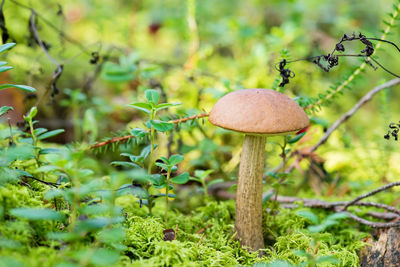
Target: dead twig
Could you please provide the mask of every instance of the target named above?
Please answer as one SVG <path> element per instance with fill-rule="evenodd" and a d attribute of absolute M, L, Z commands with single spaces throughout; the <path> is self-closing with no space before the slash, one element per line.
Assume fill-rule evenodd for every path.
<path fill-rule="evenodd" d="M 359 201 L 360 200 L 368 197 L 396 186 L 400 186 L 400 182 L 394 182 L 389 184 L 388 184 L 374 190 L 360 196 L 349 202 L 345 205 L 344 206 L 342 210 L 345 211 L 349 206 L 356 205 Z"/>
<path fill-rule="evenodd" d="M 344 212 L 349 215 L 350 218 L 362 224 L 375 228 L 381 228 L 400 227 L 400 210 L 392 206 L 380 203 L 360 201 L 365 198 L 386 190 L 395 186 L 400 186 L 400 182 L 395 182 L 383 186 L 362 195 L 350 201 L 345 201 L 329 202 L 317 199 L 308 199 L 277 195 L 276 201 L 281 204 L 281 208 L 289 208 L 291 209 L 300 207 L 295 202 L 301 202 L 303 207 L 329 209 L 335 212 Z M 368 207 L 372 207 L 384 209 L 389 212 L 380 212 L 370 211 L 366 212 L 366 215 L 379 219 L 388 220 L 396 220 L 395 222 L 383 223 L 370 221 L 359 217 L 346 209 L 351 206 Z M 211 191 L 213 195 L 227 199 L 235 198 L 234 194 L 225 191 L 226 187 L 221 187 L 220 190 Z M 264 196 L 271 194 L 272 190 L 264 193 Z M 356 210 L 357 213 L 359 210 Z"/>
<path fill-rule="evenodd" d="M 197 247 L 199 247 L 205 235 L 205 233 L 203 233 L 200 238 L 198 244 L 197 242 Z"/>
<path fill-rule="evenodd" d="M 400 79 L 396 78 L 389 81 L 372 89 L 353 106 L 353 108 L 346 113 L 340 118 L 329 128 L 321 139 L 311 148 L 310 152 L 314 152 L 320 146 L 326 142 L 330 136 L 340 125 L 346 121 L 352 116 L 365 104 L 373 98 L 375 94 L 389 87 L 391 87 L 400 83 Z"/>
<path fill-rule="evenodd" d="M 331 135 L 339 126 L 345 122 L 352 116 L 364 105 L 368 102 L 379 92 L 385 89 L 396 85 L 400 83 L 400 79 L 396 78 L 389 81 L 372 89 L 365 95 L 346 113 L 342 116 L 329 127 L 322 138 L 313 146 L 308 150 L 310 151 L 306 155 L 302 154 L 297 150 L 291 152 L 287 158 L 293 158 L 294 156 L 298 156 L 298 160 L 301 161 L 309 154 L 316 151 L 319 147 L 325 143 Z M 286 169 L 286 172 L 291 172 L 295 167 L 294 163 Z M 282 167 L 283 163 L 273 169 L 274 172 L 278 172 Z"/>
<path fill-rule="evenodd" d="M 22 176 L 23 178 L 27 178 L 32 179 L 41 183 L 45 184 L 49 186 L 54 186 L 52 187 L 58 188 L 58 184 L 56 183 L 44 181 L 40 179 L 36 178 L 32 176 Z"/>

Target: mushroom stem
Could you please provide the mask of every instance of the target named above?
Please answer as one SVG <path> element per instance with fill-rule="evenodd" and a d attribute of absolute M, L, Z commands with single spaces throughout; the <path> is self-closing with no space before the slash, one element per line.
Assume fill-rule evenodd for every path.
<path fill-rule="evenodd" d="M 250 247 L 252 250 L 256 251 L 264 247 L 262 224 L 262 181 L 265 156 L 264 158 L 266 140 L 266 136 L 254 135 L 245 135 L 241 157 L 238 185 L 237 189 L 236 210 L 236 223 L 235 228 L 241 241 L 241 245 Z"/>

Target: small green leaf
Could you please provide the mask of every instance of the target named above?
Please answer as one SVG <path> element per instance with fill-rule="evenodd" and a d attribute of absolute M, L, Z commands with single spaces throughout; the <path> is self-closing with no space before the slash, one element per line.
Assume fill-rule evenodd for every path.
<path fill-rule="evenodd" d="M 189 174 L 190 173 L 186 172 L 180 175 L 170 179 L 170 181 L 176 184 L 184 184 L 188 182 L 189 178 Z"/>
<path fill-rule="evenodd" d="M 271 198 L 274 194 L 274 192 L 269 192 L 269 193 L 264 196 L 263 195 L 262 202 L 263 203 L 264 203 L 268 201 L 270 200 L 268 199 L 272 199 Z"/>
<path fill-rule="evenodd" d="M 49 200 L 59 197 L 63 196 L 67 193 L 64 190 L 60 189 L 56 188 L 58 189 L 51 189 L 45 193 L 44 198 L 44 199 Z"/>
<path fill-rule="evenodd" d="M 143 111 L 148 114 L 150 114 L 152 109 L 152 106 L 150 104 L 146 103 L 133 103 L 129 105 L 136 109 Z"/>
<path fill-rule="evenodd" d="M 0 90 L 1 90 L 9 88 L 17 88 L 22 90 L 25 91 L 32 93 L 36 92 L 36 89 L 32 87 L 25 85 L 20 85 L 6 84 L 2 84 L 4 85 L 0 85 Z"/>
<path fill-rule="evenodd" d="M 46 166 L 42 166 L 38 168 L 33 172 L 37 173 L 42 172 L 46 173 L 49 172 L 62 170 L 58 167 L 53 165 L 44 165 Z"/>
<path fill-rule="evenodd" d="M 337 212 L 339 213 L 335 213 L 330 215 L 325 219 L 328 220 L 339 220 L 349 218 L 349 215 L 347 213 L 343 212 Z"/>
<path fill-rule="evenodd" d="M 171 130 L 174 128 L 174 124 L 172 123 L 167 122 L 158 120 L 149 120 L 150 123 L 157 131 L 164 132 Z"/>
<path fill-rule="evenodd" d="M 34 130 L 34 134 L 37 136 L 44 133 L 48 131 L 46 128 L 38 128 Z"/>
<path fill-rule="evenodd" d="M 15 216 L 16 217 L 35 221 L 38 220 L 49 220 L 62 221 L 65 219 L 64 215 L 57 212 L 51 209 L 47 209 L 27 208 L 14 208 L 9 211 L 11 215 Z"/>
<path fill-rule="evenodd" d="M 168 165 L 160 162 L 156 162 L 155 165 L 159 167 L 160 167 L 166 171 L 168 171 L 169 167 Z"/>
<path fill-rule="evenodd" d="M 118 161 L 114 161 L 110 163 L 112 164 L 110 165 L 119 166 L 130 168 L 140 168 L 140 166 L 132 162 Z"/>
<path fill-rule="evenodd" d="M 318 218 L 315 214 L 310 211 L 304 210 L 298 210 L 300 211 L 296 211 L 295 214 L 304 218 L 310 222 L 314 224 L 318 224 L 319 223 L 319 219 Z"/>
<path fill-rule="evenodd" d="M 157 111 L 171 107 L 181 105 L 181 103 L 161 103 L 163 104 L 159 104 L 155 107 L 156 111 Z"/>
<path fill-rule="evenodd" d="M 9 66 L 0 66 L 0 73 L 2 73 L 11 69 L 13 69 L 13 67 Z"/>
<path fill-rule="evenodd" d="M 158 174 L 155 174 L 151 175 L 149 180 L 151 181 L 153 185 L 159 189 L 166 187 L 166 181 L 165 176 Z"/>
<path fill-rule="evenodd" d="M 313 124 L 315 124 L 320 125 L 324 127 L 328 127 L 329 125 L 328 121 L 325 120 L 321 118 L 317 117 L 311 117 L 310 119 L 310 123 Z"/>
<path fill-rule="evenodd" d="M 169 159 L 169 165 L 176 165 L 185 159 L 184 158 L 182 155 L 176 154 L 174 155 L 172 155 Z"/>
<path fill-rule="evenodd" d="M 318 233 L 323 231 L 327 228 L 323 225 L 311 225 L 313 226 L 309 226 L 308 229 L 311 233 Z"/>
<path fill-rule="evenodd" d="M 148 102 L 150 102 L 156 104 L 158 103 L 159 99 L 160 96 L 158 91 L 153 89 L 149 89 L 145 91 L 145 96 Z"/>
<path fill-rule="evenodd" d="M 206 178 L 208 178 L 206 177 L 214 171 L 212 170 L 195 170 L 194 175 L 202 180 L 204 180 Z"/>
<path fill-rule="evenodd" d="M 53 240 L 58 240 L 67 242 L 77 240 L 84 238 L 83 237 L 77 233 L 61 232 L 48 232 L 46 235 L 47 238 Z M 57 266 L 59 266 L 58 264 Z M 69 266 L 68 264 L 67 266 Z"/>
<path fill-rule="evenodd" d="M 42 148 L 44 149 L 40 149 L 39 154 L 61 154 L 62 152 L 63 151 L 57 148 Z"/>
<path fill-rule="evenodd" d="M 169 159 L 165 158 L 167 157 L 161 156 L 160 158 L 165 164 L 169 164 Z"/>
<path fill-rule="evenodd" d="M 189 180 L 194 181 L 201 183 L 201 180 L 199 178 L 190 176 L 189 179 Z"/>
<path fill-rule="evenodd" d="M 209 186 L 214 185 L 215 184 L 224 182 L 224 180 L 220 178 L 218 179 L 216 179 L 211 181 L 206 185 Z"/>
<path fill-rule="evenodd" d="M 144 137 L 148 134 L 148 131 L 145 130 L 140 128 L 135 128 L 130 131 L 133 136 L 134 134 L 134 136 L 139 138 Z"/>
<path fill-rule="evenodd" d="M 287 141 L 289 144 L 295 143 L 299 141 L 306 133 L 307 132 L 302 132 L 304 133 L 301 133 L 292 138 Z"/>
<path fill-rule="evenodd" d="M 54 130 L 41 134 L 38 138 L 38 140 L 42 140 L 45 139 L 55 136 L 61 133 L 65 132 L 65 130 L 63 129 L 56 129 L 58 130 Z"/>
<path fill-rule="evenodd" d="M 13 110 L 14 110 L 13 107 L 7 106 L 4 106 L 0 107 L 0 116 L 1 116 L 7 113 L 8 111 Z"/>
<path fill-rule="evenodd" d="M 323 257 L 319 257 L 315 262 L 316 264 L 323 263 L 328 263 L 336 265 L 339 265 L 340 264 L 340 260 L 338 259 L 334 256 L 321 256 Z"/>
<path fill-rule="evenodd" d="M 0 46 L 0 53 L 4 52 L 4 51 L 9 49 L 15 46 L 17 44 L 15 43 L 7 43 Z"/>
<path fill-rule="evenodd" d="M 28 114 L 25 118 L 26 121 L 30 121 L 29 120 L 34 118 L 36 116 L 37 112 L 38 112 L 37 107 L 33 106 L 30 110 Z"/>

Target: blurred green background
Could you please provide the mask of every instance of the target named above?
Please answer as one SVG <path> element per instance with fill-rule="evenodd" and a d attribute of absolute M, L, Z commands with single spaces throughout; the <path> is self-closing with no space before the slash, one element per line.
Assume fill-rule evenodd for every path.
<path fill-rule="evenodd" d="M 329 53 L 344 33 L 362 33 L 367 36 L 379 38 L 386 26 L 381 20 L 388 20 L 387 13 L 392 11 L 392 0 L 340 1 L 265 1 L 209 0 L 109 1 L 105 0 L 15 1 L 11 0 L 4 3 L 4 14 L 10 38 L 19 44 L 7 55 L 7 60 L 16 70 L 1 76 L 2 81 L 34 86 L 39 91 L 37 97 L 16 97 L 15 105 L 19 105 L 19 116 L 40 100 L 38 119 L 43 126 L 49 128 L 63 128 L 68 131 L 57 141 L 61 142 L 84 141 L 92 142 L 132 127 L 142 125 L 141 114 L 125 106 L 141 98 L 145 88 L 159 88 L 168 101 L 184 103 L 175 114 L 164 114 L 169 118 L 208 112 L 219 97 L 228 92 L 242 88 L 274 88 L 280 80 L 276 67 L 284 50 L 293 59 Z M 374 180 L 393 180 L 399 172 L 396 163 L 400 157 L 396 142 L 382 139 L 389 123 L 399 121 L 398 91 L 393 88 L 382 92 L 340 128 L 318 152 L 326 159 L 325 168 L 331 173 L 357 181 L 362 177 Z M 215 128 L 206 121 L 199 127 L 181 126 L 189 131 L 176 134 L 173 149 L 189 153 L 188 168 L 218 169 L 214 176 L 231 177 L 235 175 L 240 149 L 237 145 L 242 137 Z M 327 74 L 310 62 L 302 61 L 288 65 L 296 75 L 283 90 L 286 95 L 316 97 L 343 79 L 363 61 L 358 58 L 340 58 L 340 64 Z M 394 77 L 380 69 L 368 68 L 351 83 L 351 89 L 347 89 L 330 103 L 309 116 L 325 120 L 325 128 L 347 111 L 369 90 Z M 37 28 L 42 40 L 50 45 L 49 53 L 65 68 L 57 83 L 60 92 L 52 97 L 49 87 L 55 67 L 32 39 L 29 28 L 30 5 L 37 11 Z M 400 73 L 397 50 L 384 43 L 375 56 L 385 66 L 395 73 Z M 310 129 L 306 140 L 300 146 L 306 148 L 315 143 L 323 134 L 324 126 L 317 125 Z M 347 53 L 357 53 L 364 47 L 358 42 L 345 43 Z M 399 30 L 395 26 L 387 38 L 397 44 Z M 267 161 L 271 168 L 280 162 L 279 156 L 270 156 Z M 91 64 L 92 52 L 100 54 L 98 62 Z M 268 144 L 267 151 L 278 150 L 276 145 Z"/>

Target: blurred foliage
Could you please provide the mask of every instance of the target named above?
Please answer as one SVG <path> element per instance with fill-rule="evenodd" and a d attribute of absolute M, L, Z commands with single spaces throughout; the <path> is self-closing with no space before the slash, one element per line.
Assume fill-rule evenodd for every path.
<path fill-rule="evenodd" d="M 233 234 L 234 205 L 232 201 L 216 201 L 208 189 L 223 182 L 236 181 L 243 136 L 215 127 L 204 117 L 173 124 L 171 120 L 209 112 L 218 99 L 227 93 L 244 88 L 274 88 L 304 103 L 313 98 L 318 99 L 332 87 L 337 88 L 363 61 L 357 58 L 341 58 L 339 66 L 326 73 L 310 62 L 301 61 L 289 66 L 296 75 L 285 88 L 277 88 L 281 80 L 276 66 L 283 57 L 289 60 L 330 53 L 344 33 L 362 32 L 365 36 L 380 38 L 392 13 L 399 11 L 399 2 L 390 0 L 338 1 L 294 0 L 287 1 L 189 0 L 117 0 L 71 0 L 47 1 L 5 0 L 2 9 L 10 41 L 18 45 L 0 55 L 15 69 L 0 74 L 0 84 L 26 84 L 35 88 L 38 92 L 23 93 L 15 89 L 0 90 L 0 106 L 13 106 L 1 118 L 0 135 L 0 266 L 91 266 L 114 265 L 155 266 L 232 266 L 236 265 L 273 266 L 298 265 L 339 266 L 358 266 L 357 252 L 370 229 L 320 210 L 312 212 L 301 207 L 294 210 L 277 209 L 277 216 L 264 213 L 265 256 L 260 258 L 240 247 Z M 400 173 L 398 142 L 383 139 L 389 123 L 400 121 L 397 91 L 388 87 L 337 130 L 313 157 L 299 163 L 291 174 L 271 172 L 282 162 L 281 138 L 270 137 L 266 148 L 265 191 L 282 183 L 280 194 L 336 200 L 353 197 L 397 178 Z M 372 88 L 393 78 L 381 69 L 374 70 L 367 66 L 349 85 L 318 109 L 309 111 L 312 124 L 305 134 L 289 137 L 285 152 L 306 151 L 321 138 L 327 128 Z M 400 73 L 397 50 L 383 43 L 375 55 L 381 63 L 395 73 Z M 374 201 L 399 205 L 399 194 L 383 194 L 373 197 Z M 163 230 L 178 226 L 177 239 L 171 242 L 163 241 Z M 396 42 L 400 36 L 395 20 L 386 39 Z M 360 51 L 361 44 L 349 43 L 345 51 Z M 275 209 L 271 199 L 266 198 L 265 206 Z M 62 75 L 56 79 L 55 71 L 63 65 Z M 108 145 L 91 147 L 102 140 Z M 36 20 L 30 23 L 33 7 Z M 39 35 L 43 45 L 38 44 L 35 32 Z M 137 138 L 117 139 L 132 134 Z M 46 53 L 57 61 L 52 63 Z"/>

